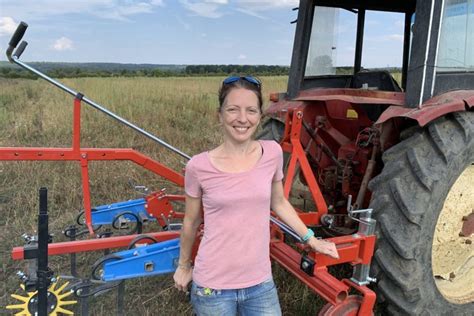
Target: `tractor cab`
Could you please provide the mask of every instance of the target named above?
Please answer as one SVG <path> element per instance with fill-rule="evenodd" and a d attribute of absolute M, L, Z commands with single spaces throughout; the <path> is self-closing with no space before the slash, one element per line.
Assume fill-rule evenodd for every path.
<path fill-rule="evenodd" d="M 354 1 L 302 0 L 300 2 L 287 93 L 287 97 L 294 100 L 303 90 L 324 89 L 359 89 L 400 93 L 404 93 L 404 106 L 415 107 L 435 96 L 451 90 L 474 89 L 474 38 L 470 35 L 474 29 L 474 4 L 471 0 L 427 1 Z"/>

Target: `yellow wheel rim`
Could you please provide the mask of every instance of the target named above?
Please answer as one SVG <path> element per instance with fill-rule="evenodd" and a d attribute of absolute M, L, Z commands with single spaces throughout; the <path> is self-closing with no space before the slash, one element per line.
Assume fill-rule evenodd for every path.
<path fill-rule="evenodd" d="M 452 187 L 446 199 L 435 228 L 432 251 L 432 264 L 433 274 L 437 288 L 441 293 L 449 302 L 457 304 L 465 304 L 474 301 L 474 245 L 472 242 L 472 236 L 460 236 L 463 224 L 462 218 L 474 211 L 474 165 L 469 165 L 459 177 Z"/>

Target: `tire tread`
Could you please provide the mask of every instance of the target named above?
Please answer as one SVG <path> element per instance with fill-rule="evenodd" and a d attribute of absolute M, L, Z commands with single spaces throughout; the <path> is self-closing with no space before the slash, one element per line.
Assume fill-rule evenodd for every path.
<path fill-rule="evenodd" d="M 370 207 L 374 209 L 374 216 L 377 221 L 377 247 L 372 266 L 377 273 L 378 283 L 378 291 L 388 304 L 387 312 L 396 315 L 430 315 L 434 313 L 443 314 L 449 313 L 463 315 L 474 309 L 474 302 L 462 305 L 451 304 L 443 298 L 432 281 L 431 264 L 431 246 L 427 246 L 433 237 L 429 227 L 436 225 L 437 215 L 444 201 L 444 195 L 449 191 L 450 183 L 454 182 L 457 176 L 452 170 L 463 168 L 474 155 L 474 112 L 459 112 L 437 119 L 424 128 L 414 129 L 406 133 L 409 137 L 387 150 L 383 153 L 384 170 L 369 183 L 369 189 L 373 192 Z"/>

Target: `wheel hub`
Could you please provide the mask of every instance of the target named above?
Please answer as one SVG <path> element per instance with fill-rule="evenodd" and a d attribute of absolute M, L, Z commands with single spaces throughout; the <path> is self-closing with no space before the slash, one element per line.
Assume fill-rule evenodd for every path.
<path fill-rule="evenodd" d="M 435 228 L 432 251 L 432 266 L 433 274 L 437 288 L 446 299 L 451 302 L 457 304 L 464 304 L 474 301 L 474 288 L 472 285 L 474 282 L 474 246 L 472 242 L 472 234 L 466 226 L 466 222 L 470 223 L 469 217 L 474 208 L 474 186 L 472 185 L 474 177 L 474 164 L 467 167 L 454 184 L 449 192 L 442 209 Z"/>
<path fill-rule="evenodd" d="M 57 282 L 53 282 L 48 289 L 47 298 L 47 314 L 52 316 L 65 315 L 73 315 L 74 313 L 67 309 L 69 305 L 73 305 L 78 302 L 74 300 L 66 300 L 73 293 L 70 291 L 65 291 L 65 290 L 69 283 L 67 281 L 59 287 Z M 22 283 L 19 287 L 27 294 L 24 296 L 16 294 L 11 294 L 12 297 L 21 302 L 21 303 L 6 306 L 7 309 L 12 310 L 18 309 L 21 310 L 14 315 L 20 315 L 29 316 L 38 314 L 38 291 L 31 292 L 27 292 L 24 285 Z"/>

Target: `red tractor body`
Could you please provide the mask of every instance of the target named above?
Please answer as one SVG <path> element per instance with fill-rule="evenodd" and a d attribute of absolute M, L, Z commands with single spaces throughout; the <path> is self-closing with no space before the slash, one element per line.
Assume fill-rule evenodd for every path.
<path fill-rule="evenodd" d="M 271 95 L 272 102 L 266 113 L 270 118 L 265 124 L 261 137 L 280 141 L 284 150 L 288 153 L 285 192 L 293 200 L 304 199 L 307 211 L 318 214 L 313 225 L 320 225 L 328 236 L 354 236 L 361 223 L 347 211 L 370 208 L 377 222 L 376 233 L 378 240 L 371 274 L 378 279 L 378 289 L 387 305 L 387 311 L 393 314 L 441 314 L 450 312 L 467 314 L 474 309 L 474 268 L 469 263 L 473 252 L 462 245 L 463 259 L 457 261 L 443 249 L 465 243 L 473 233 L 470 213 L 474 207 L 474 150 L 473 146 L 474 122 L 474 59 L 472 55 L 474 40 L 472 33 L 462 22 L 474 21 L 470 1 L 321 1 L 301 0 L 300 4 L 287 92 Z M 404 23 L 403 44 L 400 48 L 400 84 L 392 77 L 394 69 L 371 69 L 363 47 L 368 42 L 364 38 L 374 21 L 366 18 L 370 12 L 395 12 Z M 355 32 L 352 65 L 337 68 L 340 47 L 346 32 Z M 325 311 L 328 315 L 343 307 L 355 304 L 348 300 Z M 353 31 L 343 27 L 352 13 L 357 23 Z M 444 270 L 440 268 L 442 260 L 457 262 Z M 462 208 L 462 216 L 450 213 L 453 207 Z M 456 206 L 452 205 L 453 196 L 463 196 Z M 463 35 L 464 43 L 452 40 Z M 366 50 L 377 49 L 384 51 L 380 44 Z M 456 227 L 455 231 L 446 231 L 445 226 Z M 295 185 L 294 177 L 299 178 L 300 184 Z M 470 189 L 461 183 L 471 183 Z"/>

